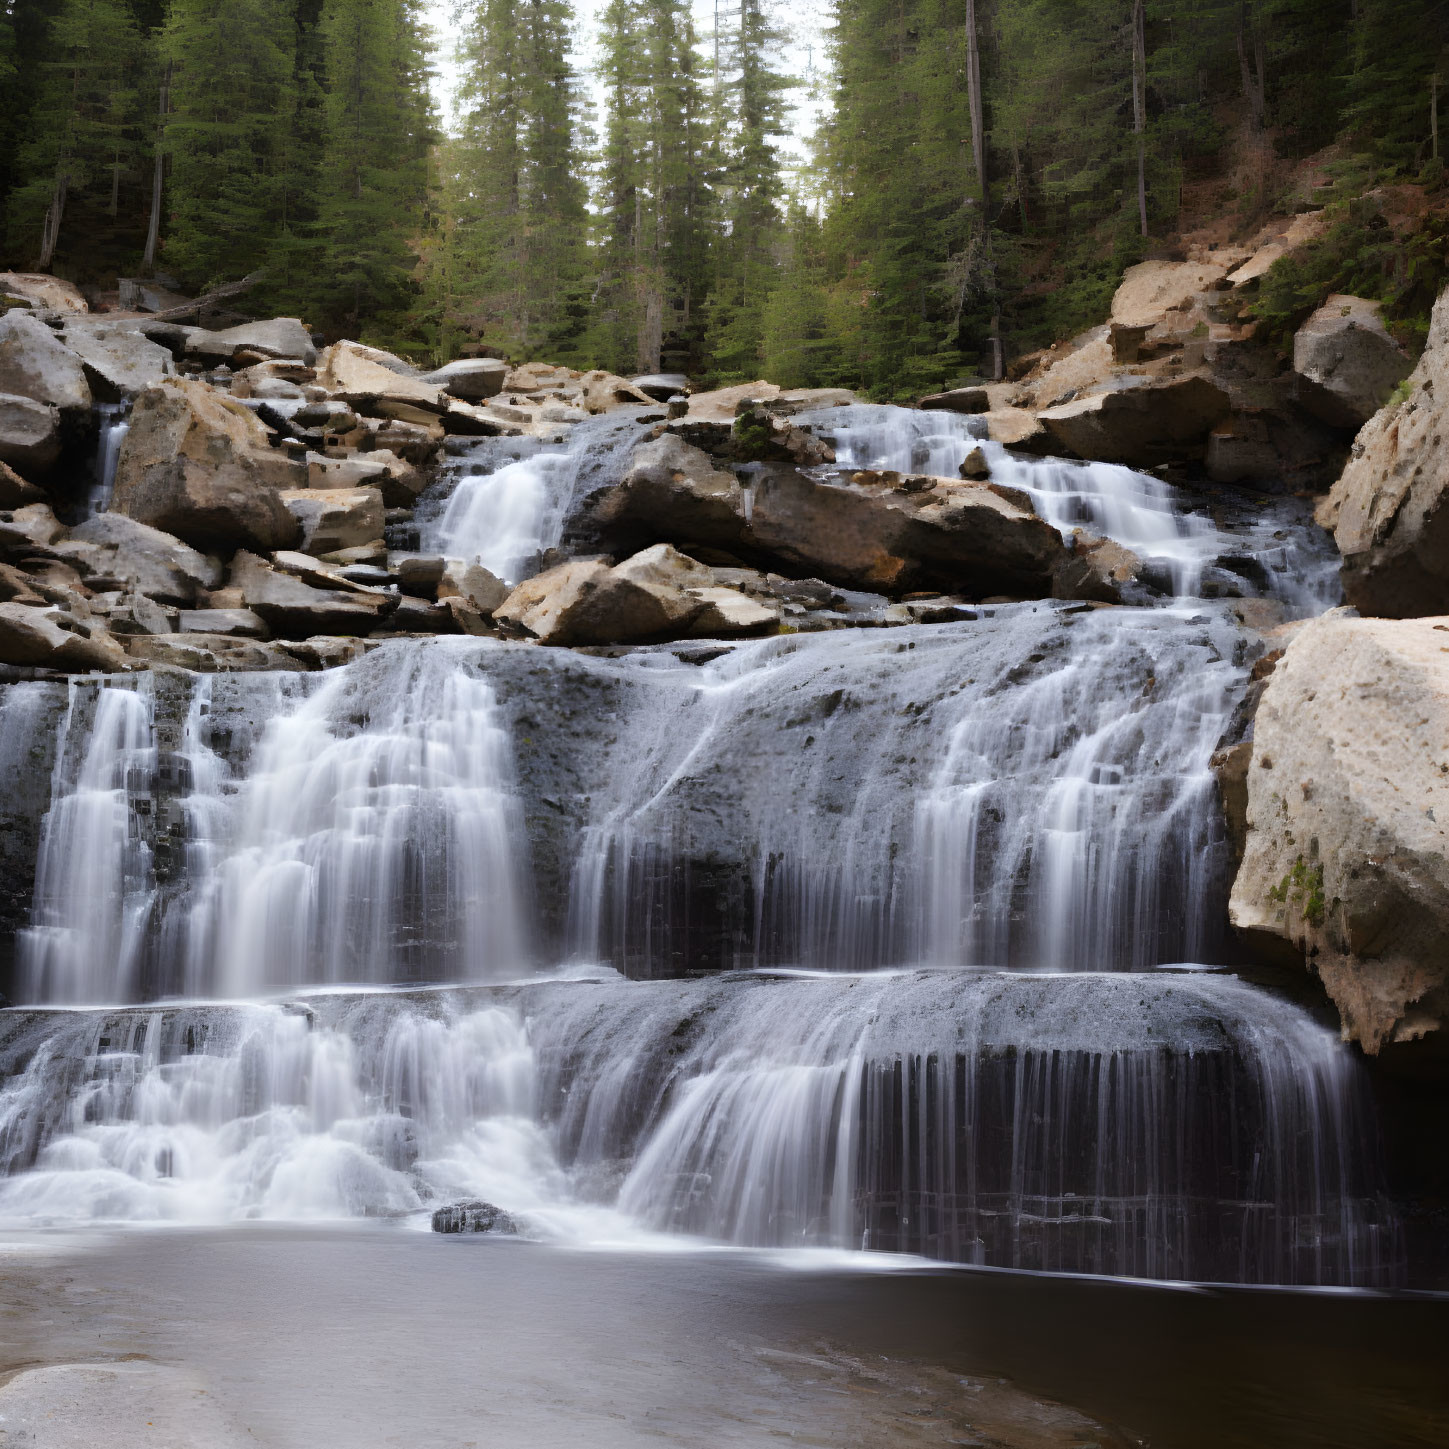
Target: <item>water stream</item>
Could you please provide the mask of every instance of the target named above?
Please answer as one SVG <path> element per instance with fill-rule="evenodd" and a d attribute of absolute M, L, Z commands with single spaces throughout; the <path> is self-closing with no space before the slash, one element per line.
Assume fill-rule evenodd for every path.
<path fill-rule="evenodd" d="M 9 687 L 3 762 L 20 797 L 47 770 L 29 923 L 19 939 L 18 1007 L 0 1014 L 0 1220 L 198 1221 L 413 1216 L 460 1197 L 496 1202 L 546 1238 L 643 1241 L 680 1234 L 741 1245 L 890 1249 L 1000 1266 L 1253 1282 L 1377 1284 L 1402 1273 L 1399 1234 L 1379 1177 L 1372 1114 L 1353 1057 L 1303 1009 L 1234 977 L 1225 906 L 1231 864 L 1210 761 L 1242 700 L 1255 650 L 1230 596 L 1256 593 L 1304 615 L 1334 600 L 1330 556 L 1285 505 L 1185 503 L 1167 483 L 1123 469 L 1017 459 L 987 443 L 996 479 L 1024 489 L 1054 525 L 1108 534 L 1161 565 L 1169 582 L 1156 606 L 1107 609 L 1048 602 L 979 607 L 954 624 L 790 635 L 726 646 L 583 653 L 487 640 L 395 641 L 327 675 L 138 676 Z M 490 439 L 456 460 L 419 515 L 428 544 L 519 578 L 563 537 L 572 510 L 620 468 L 638 423 L 614 416 L 578 426 L 565 444 Z M 971 418 L 852 407 L 809 420 L 834 438 L 840 464 L 953 473 L 978 438 Z"/>

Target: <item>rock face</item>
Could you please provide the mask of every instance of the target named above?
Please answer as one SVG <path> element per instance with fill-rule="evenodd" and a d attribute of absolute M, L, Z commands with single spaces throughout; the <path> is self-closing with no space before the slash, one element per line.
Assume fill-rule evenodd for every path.
<path fill-rule="evenodd" d="M 384 528 L 383 494 L 375 487 L 283 490 L 282 501 L 302 526 L 302 550 L 311 554 L 320 555 L 381 542 Z"/>
<path fill-rule="evenodd" d="M 949 479 L 906 479 L 890 474 L 855 474 L 850 485 L 819 482 L 790 467 L 767 465 L 745 486 L 731 473 L 717 469 L 708 456 L 670 433 L 639 448 L 622 482 L 602 495 L 594 507 L 594 524 L 610 547 L 633 550 L 662 540 L 712 549 L 790 576 L 815 577 L 840 586 L 893 594 L 936 588 L 978 597 L 1010 593 L 1040 597 L 1050 593 L 1052 572 L 1067 550 L 1056 530 L 988 485 Z"/>
<path fill-rule="evenodd" d="M 199 591 L 217 588 L 223 571 L 217 559 L 202 554 L 171 535 L 121 514 L 108 512 L 86 519 L 51 549 L 79 569 L 94 591 L 116 588 L 182 607 L 190 607 Z"/>
<path fill-rule="evenodd" d="M 1355 430 L 1363 426 L 1388 400 L 1397 385 L 1411 373 L 1411 362 L 1384 327 L 1378 304 L 1358 297 L 1335 295 L 1309 319 L 1294 337 L 1294 368 L 1299 383 L 1298 400 L 1309 412 L 1331 427 Z"/>
<path fill-rule="evenodd" d="M 1408 400 L 1385 407 L 1362 429 L 1346 469 L 1317 514 L 1320 524 L 1333 531 L 1343 559 L 1342 575 L 1346 598 L 1363 613 L 1398 618 L 1449 612 L 1449 401 L 1449 297 L 1448 293 L 1436 304 L 1426 350 L 1410 380 Z"/>
<path fill-rule="evenodd" d="M 1149 382 L 1093 394 L 1042 412 L 1039 418 L 1068 452 L 1084 459 L 1144 468 L 1202 457 L 1209 434 L 1229 414 L 1229 395 L 1206 374 L 1196 373 L 1160 382 Z"/>
<path fill-rule="evenodd" d="M 57 461 L 61 452 L 60 417 L 57 409 L 28 397 L 0 392 L 0 464 L 8 465 L 27 478 L 42 478 Z"/>
<path fill-rule="evenodd" d="M 59 341 L 49 327 L 29 314 L 14 310 L 0 316 L 0 393 L 24 397 L 57 409 L 62 415 L 79 419 L 88 414 L 93 399 L 81 360 Z"/>
<path fill-rule="evenodd" d="M 1278 939 L 1302 951 L 1340 1010 L 1345 1037 L 1372 1053 L 1443 1030 L 1449 1011 L 1449 620 L 1359 620 L 1337 613 L 1304 627 L 1279 662 L 1258 708 L 1248 782 L 1246 851 L 1230 897 L 1233 924 L 1261 939 Z"/>
<path fill-rule="evenodd" d="M 119 455 L 112 509 L 172 534 L 199 549 L 229 552 L 240 546 L 268 550 L 292 545 L 301 535 L 301 528 L 278 491 L 305 478 L 300 467 L 271 447 L 266 429 L 247 408 L 196 381 L 170 379 L 139 396 Z"/>

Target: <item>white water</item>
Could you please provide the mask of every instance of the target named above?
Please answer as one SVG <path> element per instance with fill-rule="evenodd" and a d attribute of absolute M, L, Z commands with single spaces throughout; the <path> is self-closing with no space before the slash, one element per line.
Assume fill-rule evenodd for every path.
<path fill-rule="evenodd" d="M 1366 1139 L 1352 1063 L 1330 1034 L 1296 1009 L 1228 978 L 942 974 L 664 983 L 575 982 L 458 995 L 313 997 L 306 1005 L 147 1009 L 82 1016 L 20 1013 L 2 1043 L 29 1062 L 0 1092 L 0 1218 L 202 1222 L 411 1214 L 457 1198 L 484 1198 L 519 1216 L 530 1233 L 579 1241 L 681 1231 L 751 1246 L 886 1247 L 999 1265 L 1267 1281 L 1373 1283 L 1393 1272 L 1395 1234 L 1355 1156 Z"/>
<path fill-rule="evenodd" d="M 92 470 L 92 485 L 87 496 L 87 512 L 92 515 L 108 511 L 113 493 L 120 450 L 129 429 L 130 403 L 118 404 L 99 404 L 96 409 L 98 432 L 97 449 Z"/>

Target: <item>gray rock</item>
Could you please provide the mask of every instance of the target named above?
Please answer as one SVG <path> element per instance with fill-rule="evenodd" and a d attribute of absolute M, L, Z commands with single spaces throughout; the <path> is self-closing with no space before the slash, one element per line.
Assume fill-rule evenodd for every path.
<path fill-rule="evenodd" d="M 42 548 L 52 543 L 64 530 L 47 504 L 36 503 L 0 512 L 0 547 L 17 549 Z"/>
<path fill-rule="evenodd" d="M 273 566 L 257 556 L 244 551 L 238 553 L 232 563 L 229 576 L 229 587 L 240 590 L 245 606 L 260 616 L 275 633 L 287 638 L 303 640 L 316 635 L 362 636 L 380 626 L 397 605 L 396 596 L 354 585 L 336 589 L 321 589 Z"/>
<path fill-rule="evenodd" d="M 127 662 L 125 651 L 103 629 L 83 633 L 78 622 L 54 605 L 41 608 L 13 602 L 0 603 L 0 663 L 39 666 L 70 672 L 114 671 L 124 668 Z"/>
<path fill-rule="evenodd" d="M 114 636 L 168 635 L 174 632 L 171 613 L 159 603 L 144 594 L 134 593 L 119 597 L 111 607 L 106 620 L 110 631 Z"/>
<path fill-rule="evenodd" d="M 178 632 L 189 634 L 204 633 L 239 638 L 267 639 L 271 634 L 264 621 L 249 608 L 235 609 L 203 609 L 182 611 L 178 620 Z"/>
<path fill-rule="evenodd" d="M 186 632 L 157 636 L 138 636 L 127 640 L 127 651 L 132 660 L 148 665 L 162 665 L 203 673 L 297 670 L 315 667 L 280 646 L 249 638 L 210 632 Z"/>
<path fill-rule="evenodd" d="M 296 318 L 276 318 L 247 323 L 213 333 L 197 329 L 187 340 L 186 353 L 207 360 L 230 361 L 239 353 L 252 353 L 269 359 L 294 359 L 310 367 L 317 359 L 317 351 L 307 328 Z"/>
<path fill-rule="evenodd" d="M 435 1210 L 431 1218 L 432 1231 L 445 1234 L 490 1232 L 499 1235 L 517 1235 L 518 1224 L 510 1214 L 492 1204 L 477 1199 L 453 1204 Z"/>
<path fill-rule="evenodd" d="M 670 374 L 648 374 L 635 377 L 629 380 L 631 385 L 658 402 L 668 403 L 674 397 L 688 392 L 689 380 L 685 374 L 679 373 Z"/>
<path fill-rule="evenodd" d="M 1377 303 L 1350 296 L 1332 296 L 1301 328 L 1294 339 L 1294 369 L 1298 379 L 1298 400 L 1305 409 L 1331 427 L 1357 431 L 1386 403 L 1397 385 L 1412 372 L 1412 363 L 1385 329 Z"/>
<path fill-rule="evenodd" d="M 921 398 L 917 406 L 924 410 L 938 410 L 966 414 L 983 414 L 991 410 L 991 403 L 986 389 L 981 387 L 965 387 L 930 395 Z"/>
<path fill-rule="evenodd" d="M 114 588 L 127 592 L 134 591 L 167 604 L 190 608 L 199 589 L 210 590 L 220 585 L 222 570 L 218 561 L 195 550 L 172 535 L 121 514 L 103 512 L 74 527 L 51 551 L 75 565 L 95 590 Z"/>
<path fill-rule="evenodd" d="M 34 317 L 19 310 L 0 315 L 0 393 L 29 398 L 79 419 L 89 414 L 92 396 L 80 359 L 59 341 L 52 329 Z"/>
<path fill-rule="evenodd" d="M 458 359 L 424 376 L 425 381 L 443 389 L 448 395 L 466 402 L 478 402 L 497 396 L 503 389 L 509 370 L 507 363 L 497 359 Z"/>
<path fill-rule="evenodd" d="M 449 560 L 438 556 L 395 554 L 390 556 L 389 563 L 394 565 L 398 586 L 404 593 L 429 598 L 434 598 Z"/>
<path fill-rule="evenodd" d="M 56 408 L 23 396 L 0 392 L 0 463 L 31 479 L 42 477 L 53 467 L 61 454 L 60 415 Z"/>
<path fill-rule="evenodd" d="M 134 326 L 76 322 L 67 327 L 64 336 L 66 346 L 80 358 L 95 394 L 113 400 L 130 397 L 174 374 L 175 368 L 170 350 L 144 337 Z"/>
<path fill-rule="evenodd" d="M 0 510 L 15 509 L 32 503 L 43 502 L 46 495 L 37 486 L 23 478 L 5 462 L 0 462 Z"/>
<path fill-rule="evenodd" d="M 491 618 L 511 592 L 508 585 L 477 563 L 466 563 L 456 560 L 447 560 L 439 576 L 435 589 L 435 595 L 439 602 L 453 597 L 459 599 L 485 618 Z"/>
<path fill-rule="evenodd" d="M 1097 392 L 1039 413 L 1039 418 L 1069 454 L 1085 459 L 1142 468 L 1204 458 L 1210 432 L 1229 414 L 1229 396 L 1217 382 L 1204 373 L 1191 373 L 1181 377 Z"/>

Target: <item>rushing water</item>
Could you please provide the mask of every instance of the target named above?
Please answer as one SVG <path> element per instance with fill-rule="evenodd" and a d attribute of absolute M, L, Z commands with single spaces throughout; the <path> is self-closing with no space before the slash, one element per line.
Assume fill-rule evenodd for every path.
<path fill-rule="evenodd" d="M 678 1232 L 737 1244 L 890 1248 L 991 1265 L 1257 1282 L 1382 1283 L 1401 1272 L 1398 1233 L 1378 1180 L 1372 1120 L 1352 1057 L 1303 1010 L 1223 974 L 1158 971 L 1177 962 L 1231 963 L 1225 904 L 1230 864 L 1210 761 L 1244 696 L 1253 650 L 1228 601 L 1204 596 L 1258 592 L 1306 614 L 1334 597 L 1322 549 L 1278 507 L 1193 511 L 1162 481 L 1122 469 L 1016 459 L 986 443 L 996 481 L 1025 489 L 1046 519 L 1118 538 L 1162 570 L 1170 603 L 1116 610 L 1047 602 L 976 608 L 951 625 L 806 633 L 724 646 L 585 653 L 482 640 L 395 641 L 327 675 L 143 676 L 12 686 L 3 704 L 3 763 L 21 808 L 48 770 L 29 922 L 18 943 L 21 1007 L 0 1016 L 0 1218 L 207 1222 L 412 1214 L 466 1196 L 497 1202 L 533 1232 L 576 1240 Z M 579 425 L 564 444 L 494 438 L 460 456 L 419 515 L 426 544 L 519 578 L 558 542 L 579 503 L 616 475 L 639 423 L 631 413 Z M 849 407 L 808 420 L 835 440 L 840 467 L 956 472 L 978 424 L 949 415 Z"/>

